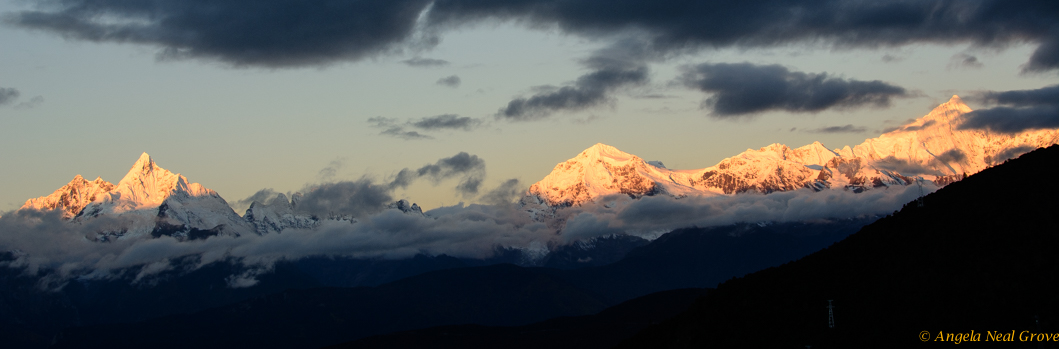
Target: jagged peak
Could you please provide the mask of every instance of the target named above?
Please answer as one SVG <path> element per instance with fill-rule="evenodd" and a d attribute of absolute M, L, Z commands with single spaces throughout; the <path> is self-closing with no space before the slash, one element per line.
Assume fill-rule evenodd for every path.
<path fill-rule="evenodd" d="M 133 168 L 146 168 L 151 167 L 155 164 L 153 160 L 147 152 L 143 152 L 136 162 L 134 163 Z"/>
<path fill-rule="evenodd" d="M 937 106 L 929 113 L 923 117 L 916 120 L 913 124 L 919 123 L 921 124 L 931 120 L 944 121 L 948 121 L 965 113 L 972 111 L 963 101 L 958 95 L 953 95 L 953 97 L 948 101 Z"/>
<path fill-rule="evenodd" d="M 140 178 L 155 175 L 167 176 L 172 174 L 171 172 L 158 166 L 151 156 L 144 151 L 128 172 L 118 184 L 129 182 L 138 182 Z"/>

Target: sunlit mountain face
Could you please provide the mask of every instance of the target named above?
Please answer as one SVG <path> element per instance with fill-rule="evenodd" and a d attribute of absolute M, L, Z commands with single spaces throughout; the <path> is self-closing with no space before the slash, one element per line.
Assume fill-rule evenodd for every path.
<path fill-rule="evenodd" d="M 957 96 L 940 105 L 926 115 L 855 146 L 830 149 L 818 142 L 796 148 L 774 144 L 756 150 L 750 149 L 708 168 L 691 170 L 675 170 L 666 168 L 661 162 L 650 162 L 607 145 L 598 144 L 587 149 L 576 157 L 559 164 L 548 176 L 530 187 L 529 193 L 538 196 L 551 205 L 580 205 L 602 196 L 621 194 L 637 197 L 663 194 L 679 197 L 692 195 L 710 196 L 751 192 L 764 193 L 802 189 L 820 190 L 833 189 L 860 191 L 894 186 L 921 185 L 924 180 L 935 186 L 943 186 L 1023 152 L 1059 142 L 1059 134 L 1054 130 L 1040 130 L 1011 134 L 961 129 L 967 114 L 973 111 Z"/>

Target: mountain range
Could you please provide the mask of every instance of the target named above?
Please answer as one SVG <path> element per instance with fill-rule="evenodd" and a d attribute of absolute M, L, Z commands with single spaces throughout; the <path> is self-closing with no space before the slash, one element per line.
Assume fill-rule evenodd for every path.
<path fill-rule="evenodd" d="M 688 170 L 667 169 L 660 161 L 647 161 L 604 144 L 597 144 L 555 167 L 549 175 L 530 186 L 520 204 L 536 220 L 548 220 L 548 212 L 562 207 L 579 206 L 609 195 L 627 195 L 634 198 L 655 195 L 669 195 L 674 197 L 731 195 L 749 192 L 767 193 L 807 188 L 815 191 L 838 189 L 857 192 L 891 186 L 920 185 L 929 182 L 941 187 L 1032 149 L 1059 143 L 1059 130 L 1047 129 L 1008 134 L 976 130 L 964 130 L 959 127 L 971 109 L 956 95 L 926 115 L 855 146 L 831 149 L 818 142 L 796 148 L 776 143 L 756 150 L 750 149 L 704 169 Z M 158 166 L 145 152 L 116 186 L 99 178 L 90 182 L 79 176 L 50 195 L 28 200 L 20 209 L 61 210 L 64 218 L 80 224 L 103 216 L 118 220 L 96 233 L 95 241 L 150 234 L 189 239 L 218 235 L 266 234 L 291 228 L 312 229 L 326 219 L 357 220 L 349 215 L 319 217 L 298 209 L 302 193 L 296 193 L 289 199 L 282 194 L 266 202 L 253 202 L 242 218 L 214 191 Z M 423 214 L 418 205 L 395 201 L 388 208 Z"/>
<path fill-rule="evenodd" d="M 839 189 L 858 191 L 930 181 L 940 187 L 1030 150 L 1059 143 L 1059 131 L 1048 129 L 1009 134 L 959 129 L 967 113 L 973 111 L 955 94 L 949 101 L 938 106 L 926 115 L 855 146 L 829 149 L 818 141 L 795 149 L 781 144 L 772 144 L 756 150 L 750 149 L 707 168 L 691 170 L 670 170 L 658 161 L 647 161 L 604 144 L 597 144 L 555 167 L 550 174 L 529 188 L 528 194 L 537 196 L 551 206 L 578 206 L 602 196 L 620 194 L 636 197 L 664 194 L 679 197 L 691 195 L 728 195 L 747 192 L 767 193 L 805 188 L 814 190 Z"/>

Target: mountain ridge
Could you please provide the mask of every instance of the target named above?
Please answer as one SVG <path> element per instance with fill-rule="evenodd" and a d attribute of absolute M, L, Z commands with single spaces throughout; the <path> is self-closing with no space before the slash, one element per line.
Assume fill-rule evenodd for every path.
<path fill-rule="evenodd" d="M 921 185 L 928 181 L 938 186 L 944 186 L 1007 159 L 1033 149 L 1059 143 L 1059 131 L 1050 129 L 1028 131 L 1013 135 L 977 130 L 963 130 L 959 128 L 964 115 L 973 111 L 955 94 L 949 101 L 938 106 L 929 113 L 906 124 L 856 145 L 830 149 L 818 141 L 795 149 L 777 142 L 758 149 L 750 149 L 705 168 L 688 170 L 674 170 L 654 165 L 636 156 L 601 143 L 592 146 L 573 158 L 559 164 L 545 178 L 530 186 L 525 195 L 537 197 L 550 206 L 577 206 L 606 195 L 624 194 L 633 197 L 663 194 L 679 197 L 690 195 L 712 196 L 754 192 L 764 193 L 795 190 L 804 188 L 813 190 L 842 189 L 856 192 L 895 185 Z"/>

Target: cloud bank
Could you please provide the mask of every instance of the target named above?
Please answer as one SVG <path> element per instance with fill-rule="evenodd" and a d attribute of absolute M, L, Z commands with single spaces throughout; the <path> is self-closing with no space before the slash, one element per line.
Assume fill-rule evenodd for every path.
<path fill-rule="evenodd" d="M 0 266 L 23 268 L 27 274 L 43 276 L 46 286 L 55 288 L 72 279 L 109 279 L 133 272 L 137 280 L 150 280 L 151 275 L 176 268 L 172 261 L 193 259 L 194 269 L 216 261 L 242 264 L 249 271 L 230 277 L 231 287 L 246 287 L 256 283 L 255 276 L 268 272 L 277 260 L 295 260 L 311 256 L 336 256 L 397 259 L 421 254 L 476 258 L 490 258 L 499 247 L 529 249 L 570 243 L 577 240 L 622 233 L 652 238 L 674 229 L 693 226 L 705 227 L 745 222 L 786 222 L 888 214 L 919 196 L 918 188 L 911 186 L 871 190 L 857 194 L 842 190 L 814 192 L 810 190 L 729 196 L 672 198 L 667 196 L 656 196 L 633 199 L 623 195 L 598 198 L 595 203 L 558 210 L 553 217 L 536 221 L 524 210 L 538 208 L 530 199 L 525 207 L 511 202 L 520 188 L 518 180 L 508 180 L 485 196 L 497 199 L 493 204 L 443 207 L 428 212 L 426 216 L 378 207 L 391 199 L 387 194 L 388 187 L 367 180 L 322 185 L 299 201 L 299 207 L 308 207 L 322 215 L 334 212 L 359 212 L 355 223 L 345 220 L 326 220 L 314 230 L 290 229 L 266 235 L 214 236 L 205 239 L 181 241 L 165 236 L 159 238 L 141 237 L 102 243 L 90 241 L 85 236 L 122 223 L 105 218 L 81 225 L 64 222 L 58 212 L 20 211 L 0 215 L 0 251 L 13 251 L 14 260 L 0 262 Z M 271 197 L 271 192 L 264 191 L 261 197 Z M 927 191 L 936 189 L 928 184 Z"/>
<path fill-rule="evenodd" d="M 734 2 L 643 1 L 469 0 L 413 0 L 343 1 L 322 3 L 291 0 L 157 0 L 143 3 L 119 0 L 53 0 L 37 2 L 36 9 L 5 14 L 5 23 L 83 41 L 128 43 L 158 47 L 160 59 L 196 58 L 219 61 L 238 66 L 281 67 L 319 66 L 344 61 L 354 61 L 412 46 L 429 47 L 439 42 L 437 32 L 495 20 L 521 22 L 532 28 L 557 28 L 563 32 L 591 38 L 611 37 L 617 33 L 640 32 L 647 37 L 652 52 L 672 52 L 729 47 L 745 48 L 797 44 L 828 44 L 834 47 L 879 47 L 931 43 L 939 44 L 970 43 L 980 46 L 1001 47 L 1017 42 L 1031 42 L 1039 45 L 1023 68 L 1024 73 L 1059 69 L 1059 11 L 1052 2 L 1029 0 L 999 0 L 931 1 L 753 0 Z M 442 66 L 441 60 L 414 58 L 403 63 L 413 66 Z"/>

